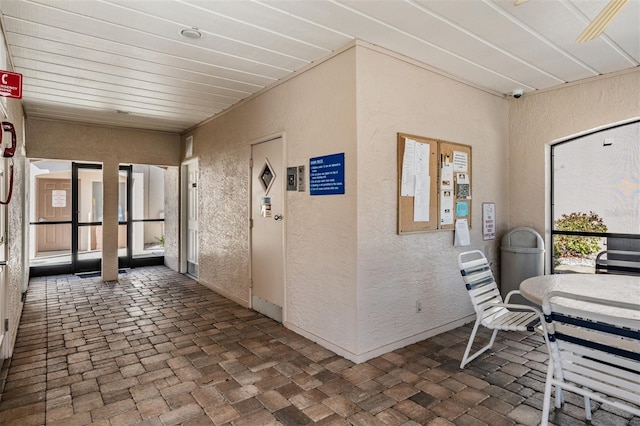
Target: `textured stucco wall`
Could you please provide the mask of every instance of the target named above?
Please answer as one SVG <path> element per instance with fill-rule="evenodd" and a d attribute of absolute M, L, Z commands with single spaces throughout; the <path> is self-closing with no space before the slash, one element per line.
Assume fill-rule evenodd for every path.
<path fill-rule="evenodd" d="M 111 158 L 120 163 L 147 164 L 173 166 L 178 166 L 180 159 L 180 139 L 178 134 L 119 128 L 102 127 L 81 124 L 37 119 L 28 119 L 26 132 L 28 140 L 27 149 L 27 156 L 31 158 L 56 159 L 71 159 L 79 161 L 88 161 L 101 162 L 107 158 Z"/>
<path fill-rule="evenodd" d="M 280 133 L 284 134 L 285 166 L 307 165 L 311 157 L 344 152 L 346 160 L 346 195 L 310 197 L 308 189 L 303 193 L 285 191 L 286 275 L 284 318 L 285 324 L 303 334 L 332 344 L 347 352 L 355 350 L 355 257 L 356 253 L 355 222 L 356 161 L 355 154 L 355 51 L 350 49 L 245 102 L 212 121 L 184 135 L 194 135 L 193 157 L 198 157 L 200 174 L 199 185 L 199 282 L 247 306 L 250 298 L 250 271 L 248 215 L 249 160 L 251 153 L 251 144 Z"/>
<path fill-rule="evenodd" d="M 507 224 L 508 103 L 505 99 L 439 75 L 416 64 L 400 60 L 374 48 L 358 49 L 357 65 L 358 113 L 358 325 L 359 352 L 365 358 L 424 338 L 456 326 L 474 312 L 459 274 L 456 259 L 457 253 L 470 249 L 481 249 L 491 261 L 496 260 L 500 240 L 482 241 L 482 201 L 494 201 L 496 205 L 497 234 L 504 232 Z M 472 146 L 472 216 L 471 245 L 467 247 L 453 247 L 453 231 L 441 231 L 397 236 L 397 135 L 398 131 Z M 417 314 L 415 304 L 419 301 L 423 310 Z M 437 170 L 431 170 L 432 179 L 437 179 Z"/>
<path fill-rule="evenodd" d="M 11 356 L 22 310 L 22 304 L 21 299 L 22 291 L 26 286 L 25 280 L 27 279 L 23 255 L 25 238 L 22 231 L 26 229 L 23 208 L 25 200 L 25 166 L 23 128 L 24 118 L 20 101 L 13 99 L 7 99 L 6 104 L 8 116 L 2 120 L 12 122 L 16 131 L 18 149 L 16 149 L 13 161 L 14 171 L 14 184 L 12 197 L 8 206 L 0 206 L 6 213 L 7 234 L 6 245 L 6 258 L 5 293 L 0 295 L 0 297 L 6 297 L 5 304 L 6 310 L 1 321 L 9 319 L 9 330 L 5 333 L 5 337 L 0 354 L 0 358 Z M 9 160 L 1 159 L 7 168 L 2 180 L 7 183 L 8 191 L 8 179 L 4 180 L 5 176 L 9 176 L 8 170 Z M 9 134 L 5 133 L 3 137 L 4 144 L 9 144 Z M 0 244 L 0 248 L 5 249 L 4 244 Z"/>
<path fill-rule="evenodd" d="M 165 246 L 164 257 L 165 265 L 174 270 L 179 272 L 179 242 L 180 238 L 179 231 L 180 228 L 179 223 L 180 218 L 179 167 L 167 167 L 165 171 L 164 180 L 165 200 L 164 209 L 165 227 L 164 225 L 165 235 Z"/>
<path fill-rule="evenodd" d="M 584 132 L 629 119 L 640 117 L 640 69 L 637 68 L 629 72 L 587 80 L 583 82 L 560 87 L 556 89 L 525 95 L 521 98 L 510 100 L 509 161 L 509 226 L 529 226 L 546 236 L 547 248 L 549 244 L 549 152 L 550 144 Z M 547 268 L 549 265 L 550 250 L 547 250 Z"/>

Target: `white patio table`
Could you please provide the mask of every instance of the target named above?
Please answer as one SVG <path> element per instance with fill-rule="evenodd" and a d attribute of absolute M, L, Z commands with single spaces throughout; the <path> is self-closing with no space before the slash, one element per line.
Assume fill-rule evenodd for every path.
<path fill-rule="evenodd" d="M 525 280 L 520 284 L 520 292 L 526 299 L 540 306 L 546 293 L 552 291 L 560 291 L 578 295 L 582 295 L 616 301 L 636 303 L 640 302 L 640 277 L 625 275 L 601 274 L 554 274 L 532 277 Z M 640 311 L 634 310 L 623 310 L 611 307 L 609 311 L 601 313 L 617 316 L 621 316 L 640 321 Z M 567 300 L 559 303 L 574 307 L 589 310 L 589 303 Z"/>

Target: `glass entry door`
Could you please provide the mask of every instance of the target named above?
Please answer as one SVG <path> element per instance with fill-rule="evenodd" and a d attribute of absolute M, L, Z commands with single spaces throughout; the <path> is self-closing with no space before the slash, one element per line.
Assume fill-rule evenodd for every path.
<path fill-rule="evenodd" d="M 40 160 L 30 163 L 30 192 L 35 195 L 29 197 L 30 223 L 29 249 L 30 255 L 30 276 L 100 271 L 102 248 L 102 166 L 98 164 L 87 164 L 56 160 Z"/>
<path fill-rule="evenodd" d="M 165 243 L 164 222 L 164 191 L 165 170 L 159 166 L 132 164 L 134 165 L 120 165 L 119 198 L 119 225 L 120 233 L 126 235 L 126 245 L 119 245 L 119 267 L 135 267 L 164 264 L 164 247 Z"/>

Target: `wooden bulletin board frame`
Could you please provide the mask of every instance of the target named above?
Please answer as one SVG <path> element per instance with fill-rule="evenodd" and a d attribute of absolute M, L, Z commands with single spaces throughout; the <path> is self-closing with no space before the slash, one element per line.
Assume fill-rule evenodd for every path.
<path fill-rule="evenodd" d="M 398 234 L 404 234 L 454 229 L 456 219 L 463 218 L 468 220 L 469 227 L 471 227 L 472 206 L 471 197 L 472 176 L 471 165 L 471 146 L 402 133 L 397 133 L 398 198 Z M 429 159 L 429 209 L 428 220 L 414 220 L 415 196 L 408 196 L 402 195 L 402 182 L 404 170 L 404 157 L 407 141 L 417 144 L 428 145 Z M 441 208 L 443 190 L 447 190 L 452 202 L 451 209 L 452 223 L 443 223 L 443 216 Z M 442 168 L 446 162 L 452 171 L 453 182 L 443 183 Z M 466 166 L 465 172 L 461 171 Z"/>

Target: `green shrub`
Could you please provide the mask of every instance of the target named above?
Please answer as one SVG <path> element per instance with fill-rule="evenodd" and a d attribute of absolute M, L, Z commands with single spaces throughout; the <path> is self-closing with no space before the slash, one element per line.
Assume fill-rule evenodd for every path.
<path fill-rule="evenodd" d="M 601 237 L 591 237 L 558 235 L 554 235 L 554 257 L 583 257 L 597 252 L 601 250 Z M 560 219 L 555 221 L 555 230 L 576 231 L 599 232 L 603 233 L 607 231 L 607 227 L 599 216 L 592 212 L 587 213 L 579 213 L 563 214 Z"/>

